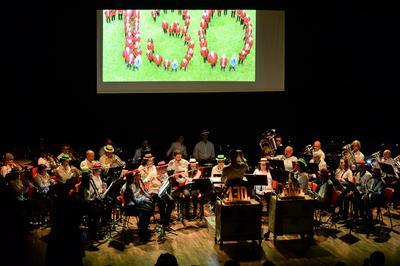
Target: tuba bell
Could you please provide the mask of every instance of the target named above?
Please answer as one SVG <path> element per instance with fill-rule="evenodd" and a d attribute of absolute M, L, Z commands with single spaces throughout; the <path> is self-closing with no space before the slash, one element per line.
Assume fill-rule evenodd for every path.
<path fill-rule="evenodd" d="M 271 129 L 262 133 L 259 143 L 259 145 L 264 154 L 265 155 L 270 156 L 274 156 L 275 153 L 277 148 L 275 140 L 275 137 L 277 134 L 275 129 Z"/>

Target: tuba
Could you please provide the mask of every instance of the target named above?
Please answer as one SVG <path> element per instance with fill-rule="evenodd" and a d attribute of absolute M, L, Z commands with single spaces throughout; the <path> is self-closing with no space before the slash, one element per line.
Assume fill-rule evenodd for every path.
<path fill-rule="evenodd" d="M 351 144 L 348 144 L 342 147 L 342 156 L 348 158 L 349 162 L 352 164 L 356 163 L 356 161 Z"/>
<path fill-rule="evenodd" d="M 259 145 L 264 154 L 270 156 L 274 156 L 275 153 L 277 148 L 275 140 L 275 136 L 277 135 L 275 129 L 271 129 L 262 133 L 259 143 Z"/>

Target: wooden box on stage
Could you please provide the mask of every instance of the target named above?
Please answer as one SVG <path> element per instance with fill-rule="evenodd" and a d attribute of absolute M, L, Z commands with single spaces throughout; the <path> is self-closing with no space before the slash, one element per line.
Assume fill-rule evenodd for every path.
<path fill-rule="evenodd" d="M 252 199 L 250 203 L 234 204 L 228 204 L 221 200 L 218 200 L 216 204 L 216 219 L 215 240 L 222 248 L 223 241 L 233 241 L 252 240 L 254 241 L 259 240 L 261 244 L 262 235 L 261 220 L 261 213 L 262 207 L 260 203 Z"/>
<path fill-rule="evenodd" d="M 303 237 L 306 235 L 312 238 L 313 234 L 314 208 L 314 200 L 307 196 L 302 199 L 291 199 L 279 198 L 275 195 L 270 197 L 269 212 L 269 225 L 268 232 L 274 234 L 274 242 L 276 241 L 276 237 L 280 235 L 289 234 L 299 234 Z"/>

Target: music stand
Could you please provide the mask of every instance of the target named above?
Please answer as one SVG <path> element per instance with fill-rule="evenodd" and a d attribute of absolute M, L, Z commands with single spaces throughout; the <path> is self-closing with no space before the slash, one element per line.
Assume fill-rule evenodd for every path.
<path fill-rule="evenodd" d="M 205 195 L 210 193 L 213 189 L 213 187 L 210 179 L 206 178 L 201 178 L 199 179 L 194 179 L 193 182 L 192 189 L 196 189 L 200 190 L 201 193 Z"/>
<path fill-rule="evenodd" d="M 308 173 L 317 174 L 319 170 L 319 163 L 308 163 L 306 168 L 306 172 Z"/>
<path fill-rule="evenodd" d="M 103 180 L 107 183 L 108 186 L 110 184 L 110 180 L 112 181 L 120 177 L 123 169 L 123 167 L 116 167 L 112 168 L 109 168 L 107 172 L 103 172 L 104 176 Z"/>
<path fill-rule="evenodd" d="M 268 162 L 270 169 L 276 170 L 279 171 L 285 171 L 284 162 L 285 161 L 281 160 L 271 159 L 272 160 L 268 160 Z"/>
<path fill-rule="evenodd" d="M 384 173 L 389 176 L 396 176 L 396 175 L 393 165 L 382 162 L 378 162 L 379 166 L 383 173 Z"/>
<path fill-rule="evenodd" d="M 249 184 L 249 186 L 251 186 L 253 187 L 257 185 L 262 185 L 267 186 L 268 184 L 268 180 L 266 175 L 259 175 L 249 174 L 245 174 L 245 178 L 246 178 Z"/>

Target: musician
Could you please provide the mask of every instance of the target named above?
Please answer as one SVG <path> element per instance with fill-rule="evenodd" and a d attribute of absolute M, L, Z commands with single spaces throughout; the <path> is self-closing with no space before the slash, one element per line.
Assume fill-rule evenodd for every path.
<path fill-rule="evenodd" d="M 201 132 L 201 136 L 202 140 L 197 143 L 194 148 L 193 153 L 194 158 L 201 163 L 210 162 L 215 158 L 215 153 L 214 144 L 208 140 L 208 137 L 210 133 L 208 130 L 204 130 Z"/>
<path fill-rule="evenodd" d="M 155 176 L 157 175 L 157 170 L 155 166 L 154 165 L 154 158 L 151 153 L 146 153 L 143 158 L 141 164 L 138 169 L 140 172 L 141 178 L 143 181 L 147 179 L 151 179 Z"/>
<path fill-rule="evenodd" d="M 129 215 L 129 213 L 134 213 L 138 214 L 139 220 L 137 225 L 139 232 L 139 237 L 143 242 L 147 242 L 151 235 L 148 229 L 150 219 L 154 209 L 154 204 L 150 195 L 145 189 L 140 174 L 139 170 L 135 169 L 126 175 L 126 183 L 122 186 L 121 190 L 121 194 L 122 194 L 126 203 L 125 210 L 126 214 Z"/>
<path fill-rule="evenodd" d="M 99 160 L 103 168 L 103 170 L 106 170 L 110 168 L 121 167 L 123 167 L 127 164 L 119 158 L 116 154 L 113 154 L 114 152 L 115 151 L 113 146 L 111 145 L 107 145 L 103 147 L 105 154 L 102 156 L 101 156 Z"/>
<path fill-rule="evenodd" d="M 38 189 L 38 193 L 41 195 L 46 195 L 48 192 L 50 188 L 50 186 L 54 184 L 55 182 L 50 176 L 47 172 L 47 166 L 43 164 L 42 164 L 38 166 L 38 171 L 36 175 L 34 176 L 33 177 L 33 182 L 37 189 Z"/>
<path fill-rule="evenodd" d="M 104 145 L 99 149 L 98 153 L 99 157 L 103 156 L 105 154 L 104 147 L 105 146 L 110 145 L 114 145 L 112 139 L 110 138 L 106 138 L 104 142 Z"/>
<path fill-rule="evenodd" d="M 348 159 L 345 157 L 339 161 L 339 167 L 336 171 L 335 175 L 336 179 L 340 182 L 341 186 L 342 193 L 338 196 L 337 200 L 339 208 L 339 217 L 344 220 L 346 220 L 348 216 L 349 202 L 355 202 L 355 197 L 357 197 L 358 191 L 351 189 L 351 183 L 356 185 L 356 180 L 352 173 L 350 163 Z M 358 212 L 357 205 L 353 204 L 355 213 L 356 215 Z"/>
<path fill-rule="evenodd" d="M 221 179 L 222 182 L 226 185 L 231 180 L 237 179 L 241 179 L 244 175 L 249 169 L 249 168 L 241 150 L 233 150 L 235 149 L 231 150 L 229 154 L 230 162 L 227 166 L 223 168 Z"/>
<path fill-rule="evenodd" d="M 329 174 L 328 170 L 325 168 L 320 171 L 318 176 L 321 184 L 318 192 L 316 195 L 316 208 L 324 210 L 329 208 L 332 195 L 334 191 L 334 187 L 332 182 L 329 178 Z"/>
<path fill-rule="evenodd" d="M 284 154 L 284 151 L 285 149 L 283 145 L 282 138 L 280 135 L 276 135 L 275 138 L 275 143 L 277 148 L 275 152 L 275 156 L 282 155 Z"/>
<path fill-rule="evenodd" d="M 162 161 L 157 164 L 156 169 L 156 175 L 148 175 L 146 179 L 144 180 L 144 184 L 149 184 L 149 192 L 152 198 L 154 203 L 158 205 L 161 221 L 163 226 L 161 234 L 163 235 L 165 234 L 165 230 L 169 230 L 169 226 L 171 214 L 175 206 L 173 198 L 170 195 L 170 185 L 167 189 L 164 194 L 159 196 L 160 188 L 164 182 L 168 182 L 167 165 L 166 161 Z"/>
<path fill-rule="evenodd" d="M 61 152 L 57 157 L 57 158 L 60 162 L 61 157 L 64 155 L 68 155 L 70 161 L 75 161 L 77 156 L 75 152 L 73 152 L 69 144 L 63 144 L 61 147 Z"/>
<path fill-rule="evenodd" d="M 189 189 L 185 189 L 183 190 L 184 198 L 184 206 L 186 214 L 186 219 L 190 219 L 189 207 L 190 205 L 190 197 L 192 198 L 193 202 L 193 215 L 190 217 L 196 218 L 197 216 L 197 209 L 199 201 L 200 203 L 200 210 L 199 217 L 201 218 L 204 214 L 204 208 L 203 197 L 198 189 L 191 189 L 191 191 L 187 190 Z M 198 163 L 196 159 L 192 157 L 189 161 L 189 164 L 187 174 L 187 182 L 192 182 L 192 180 L 201 178 L 202 173 L 198 168 Z"/>
<path fill-rule="evenodd" d="M 211 173 L 211 177 L 214 177 L 214 175 L 222 175 L 222 171 L 225 166 L 225 162 L 226 158 L 224 155 L 218 155 L 216 159 L 217 163 L 212 169 Z"/>
<path fill-rule="evenodd" d="M 355 176 L 357 189 L 359 193 L 358 193 L 356 199 L 355 197 L 355 202 L 358 206 L 359 213 L 361 218 L 366 218 L 365 211 L 365 205 L 362 199 L 363 196 L 368 193 L 368 184 L 369 184 L 372 177 L 372 174 L 368 171 L 367 170 L 367 164 L 363 161 L 357 164 L 357 168 L 356 170 L 357 172 Z"/>
<path fill-rule="evenodd" d="M 284 155 L 279 155 L 274 158 L 276 159 L 285 161 L 284 162 L 284 166 L 286 171 L 291 172 L 293 171 L 293 162 L 297 162 L 298 158 L 293 155 L 293 149 L 291 146 L 287 146 L 284 151 Z"/>
<path fill-rule="evenodd" d="M 273 188 L 273 182 L 271 174 L 269 170 L 269 166 L 268 161 L 266 158 L 261 158 L 256 168 L 253 173 L 255 175 L 263 175 L 267 176 L 267 185 L 256 185 L 254 188 L 257 195 L 261 196 L 265 195 L 274 191 Z"/>
<path fill-rule="evenodd" d="M 367 183 L 367 193 L 366 193 L 362 196 L 362 200 L 364 204 L 366 211 L 366 217 L 370 222 L 373 218 L 372 213 L 372 208 L 377 206 L 381 206 L 382 203 L 384 199 L 384 185 L 382 181 L 380 172 L 378 169 L 374 169 L 371 180 Z"/>
<path fill-rule="evenodd" d="M 361 149 L 361 145 L 360 141 L 356 140 L 354 140 L 351 145 L 351 149 L 352 148 L 355 161 L 354 163 L 362 161 L 365 159 L 363 153 L 359 150 Z"/>
<path fill-rule="evenodd" d="M 10 153 L 6 153 L 4 157 L 4 164 L 1 169 L 1 175 L 4 177 L 14 169 L 19 169 L 18 165 L 14 162 L 14 156 Z"/>
<path fill-rule="evenodd" d="M 49 153 L 50 152 L 42 151 L 38 159 L 37 163 L 38 167 L 40 165 L 45 165 L 47 169 L 53 169 L 57 167 L 57 163 L 56 162 L 53 158 Z"/>
<path fill-rule="evenodd" d="M 134 156 L 132 160 L 132 163 L 135 164 L 139 163 L 146 152 L 151 152 L 151 148 L 150 148 L 148 139 L 144 139 L 141 146 L 135 150 L 135 152 Z"/>
<path fill-rule="evenodd" d="M 188 161 L 182 158 L 182 152 L 179 150 L 175 150 L 173 154 L 174 157 L 175 158 L 169 161 L 167 171 L 174 171 L 178 170 L 187 169 L 189 164 Z"/>
<path fill-rule="evenodd" d="M 86 159 L 81 162 L 80 165 L 80 169 L 83 171 L 88 171 L 92 170 L 92 165 L 94 161 L 95 155 L 94 151 L 90 150 L 87 150 L 86 155 Z M 103 150 L 104 152 L 104 149 Z"/>
<path fill-rule="evenodd" d="M 69 165 L 70 159 L 69 155 L 65 153 L 59 158 L 61 165 L 55 169 L 55 172 L 58 182 L 62 183 L 66 183 L 67 180 L 70 180 L 78 175 L 78 172 L 76 168 L 72 166 Z"/>
<path fill-rule="evenodd" d="M 14 199 L 20 202 L 22 202 L 26 200 L 24 194 L 28 192 L 28 187 L 23 184 L 19 170 L 18 170 L 14 168 L 10 172 L 6 174 L 5 178 L 10 188 L 13 195 Z"/>
<path fill-rule="evenodd" d="M 82 177 L 80 188 L 83 194 L 84 206 L 88 214 L 88 223 L 89 233 L 91 240 L 97 240 L 101 237 L 98 234 L 98 229 L 100 225 L 100 220 L 102 217 L 105 218 L 105 208 L 104 204 L 102 200 L 102 196 L 106 190 L 106 184 L 102 182 L 101 177 L 101 164 L 98 162 L 93 162 L 92 167 L 92 172 L 85 172 Z"/>
<path fill-rule="evenodd" d="M 307 174 L 306 171 L 307 164 L 304 158 L 300 158 L 297 162 L 294 175 L 295 180 L 298 182 L 300 187 L 304 193 L 308 193 L 309 190 L 308 185 L 308 179 L 309 179 Z"/>
<path fill-rule="evenodd" d="M 320 158 L 323 162 L 325 159 L 325 153 L 322 151 L 321 146 L 321 142 L 318 140 L 316 140 L 313 145 L 313 157 L 315 153 L 320 155 Z"/>
<path fill-rule="evenodd" d="M 313 157 L 310 161 L 310 163 L 318 163 L 318 169 L 321 170 L 324 168 L 328 169 L 327 168 L 327 165 L 325 161 L 322 159 L 322 155 L 325 156 L 323 153 L 319 152 L 313 152 Z"/>
<path fill-rule="evenodd" d="M 381 162 L 391 165 L 393 167 L 395 174 L 396 172 L 396 177 L 399 177 L 400 171 L 398 164 L 392 157 L 391 155 L 391 151 L 389 149 L 385 149 L 387 150 L 384 150 L 382 160 L 381 158 Z"/>
<path fill-rule="evenodd" d="M 169 158 L 173 153 L 173 151 L 178 150 L 180 150 L 182 153 L 182 155 L 185 159 L 188 156 L 186 147 L 183 142 L 184 142 L 184 136 L 180 135 L 177 140 L 177 141 L 172 143 L 169 149 L 166 154 L 166 157 Z"/>

